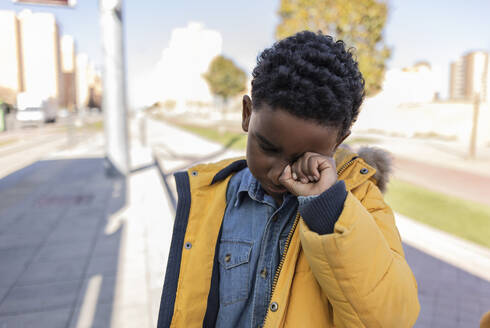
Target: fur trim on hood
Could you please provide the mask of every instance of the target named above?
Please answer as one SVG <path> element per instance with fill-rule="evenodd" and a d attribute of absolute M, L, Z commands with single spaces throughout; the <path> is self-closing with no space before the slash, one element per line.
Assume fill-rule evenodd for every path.
<path fill-rule="evenodd" d="M 368 164 L 377 170 L 373 177 L 377 182 L 378 188 L 384 193 L 386 189 L 391 174 L 393 169 L 393 159 L 390 153 L 380 148 L 376 147 L 372 147 L 362 146 L 357 152 L 360 157 Z"/>

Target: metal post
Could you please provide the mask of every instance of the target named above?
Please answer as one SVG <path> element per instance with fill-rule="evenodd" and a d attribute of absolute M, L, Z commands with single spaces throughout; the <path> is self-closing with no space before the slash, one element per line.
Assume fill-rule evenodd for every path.
<path fill-rule="evenodd" d="M 100 18 L 102 33 L 102 42 L 104 62 L 103 79 L 103 93 L 102 106 L 104 114 L 104 124 L 106 143 L 106 157 L 107 161 L 106 172 L 111 175 L 117 173 L 127 175 L 130 170 L 129 160 L 128 129 L 126 96 L 124 41 L 122 15 L 122 0 L 100 0 Z"/>
<path fill-rule="evenodd" d="M 137 117 L 138 118 L 139 132 L 140 142 L 141 146 L 146 147 L 147 143 L 147 134 L 146 129 L 147 131 L 146 124 L 146 117 L 142 110 L 139 110 Z"/>
<path fill-rule="evenodd" d="M 473 119 L 471 135 L 470 143 L 469 156 L 472 160 L 476 158 L 476 152 L 477 134 L 478 122 L 479 110 L 480 100 L 479 93 L 476 93 L 475 96 L 474 100 L 473 115 Z"/>

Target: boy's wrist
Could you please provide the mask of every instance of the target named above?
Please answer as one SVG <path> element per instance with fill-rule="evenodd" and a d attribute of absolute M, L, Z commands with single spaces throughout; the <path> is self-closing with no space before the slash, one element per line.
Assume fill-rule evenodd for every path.
<path fill-rule="evenodd" d="M 298 196 L 299 208 L 299 212 L 310 229 L 320 234 L 327 234 L 333 232 L 335 223 L 336 223 L 343 209 L 343 207 L 347 194 L 344 181 L 339 180 L 328 189 L 319 195 L 307 196 Z"/>

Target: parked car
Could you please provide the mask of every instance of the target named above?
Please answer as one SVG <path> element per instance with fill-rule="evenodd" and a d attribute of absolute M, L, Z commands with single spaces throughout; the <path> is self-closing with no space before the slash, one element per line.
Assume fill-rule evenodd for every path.
<path fill-rule="evenodd" d="M 61 119 L 62 119 L 66 118 L 70 116 L 70 112 L 66 108 L 62 108 L 58 110 L 57 117 Z"/>
<path fill-rule="evenodd" d="M 43 123 L 55 122 L 57 117 L 57 102 L 52 98 L 44 98 L 38 95 L 30 93 L 24 92 L 17 95 L 17 111 L 16 118 L 18 122 L 22 124 Z"/>
<path fill-rule="evenodd" d="M 46 115 L 45 110 L 41 107 L 28 107 L 22 110 L 18 110 L 16 114 L 16 120 L 20 123 L 25 125 L 28 124 L 40 124 L 44 123 L 48 121 L 48 117 Z"/>

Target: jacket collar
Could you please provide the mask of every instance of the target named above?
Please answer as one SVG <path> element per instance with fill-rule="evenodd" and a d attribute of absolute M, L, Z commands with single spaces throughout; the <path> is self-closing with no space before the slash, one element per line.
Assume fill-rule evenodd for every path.
<path fill-rule="evenodd" d="M 246 159 L 242 158 L 238 158 L 230 164 L 219 171 L 218 172 L 213 178 L 211 182 L 211 186 L 212 185 L 223 180 L 231 174 L 235 173 L 241 170 L 247 166 L 247 164 Z"/>

